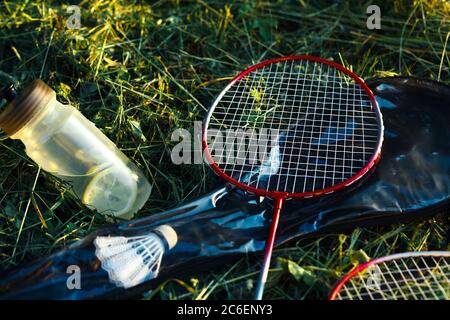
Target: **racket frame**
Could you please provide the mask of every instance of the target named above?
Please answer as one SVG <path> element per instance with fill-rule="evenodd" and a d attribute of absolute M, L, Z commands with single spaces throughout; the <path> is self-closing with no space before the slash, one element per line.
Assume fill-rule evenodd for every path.
<path fill-rule="evenodd" d="M 205 157 L 214 172 L 226 181 L 248 192 L 273 199 L 289 199 L 293 198 L 297 199 L 308 198 L 329 194 L 349 186 L 357 181 L 367 173 L 380 159 L 384 133 L 384 127 L 383 120 L 379 106 L 373 93 L 364 81 L 357 75 L 340 64 L 321 58 L 309 55 L 301 55 L 297 56 L 286 56 L 267 60 L 252 66 L 235 76 L 216 98 L 209 110 L 203 125 L 202 140 L 202 145 Z M 258 189 L 240 182 L 226 174 L 222 170 L 214 161 L 210 152 L 207 141 L 207 131 L 210 119 L 216 107 L 229 89 L 237 82 L 250 73 L 267 65 L 290 60 L 307 60 L 313 62 L 325 64 L 335 68 L 352 78 L 358 84 L 362 87 L 369 97 L 373 108 L 374 108 L 379 128 L 377 145 L 374 153 L 365 166 L 353 176 L 348 179 L 330 187 L 324 189 L 298 193 L 291 193 Z"/>

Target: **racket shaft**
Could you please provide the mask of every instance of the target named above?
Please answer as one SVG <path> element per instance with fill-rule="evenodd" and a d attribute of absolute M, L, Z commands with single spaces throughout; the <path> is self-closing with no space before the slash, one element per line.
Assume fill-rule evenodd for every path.
<path fill-rule="evenodd" d="M 276 232 L 277 231 L 280 214 L 283 203 L 283 199 L 275 199 L 275 206 L 271 224 L 269 232 L 269 236 L 266 243 L 262 269 L 260 275 L 257 286 L 255 300 L 262 300 L 265 284 L 267 280 L 271 259 L 274 243 Z"/>

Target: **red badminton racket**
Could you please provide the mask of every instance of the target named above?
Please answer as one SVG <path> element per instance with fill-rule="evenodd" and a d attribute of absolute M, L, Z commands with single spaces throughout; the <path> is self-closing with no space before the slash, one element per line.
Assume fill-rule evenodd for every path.
<path fill-rule="evenodd" d="M 330 300 L 450 300 L 450 252 L 440 251 L 433 252 L 411 252 L 392 255 L 370 261 L 358 267 L 345 276 L 335 287 L 330 294 Z"/>
<path fill-rule="evenodd" d="M 305 55 L 284 57 L 266 61 L 253 66 L 236 76 L 217 97 L 210 109 L 204 123 L 202 140 L 205 157 L 215 172 L 228 182 L 242 189 L 260 196 L 268 197 L 274 200 L 274 211 L 265 250 L 263 266 L 257 288 L 256 299 L 261 299 L 268 273 L 273 246 L 281 209 L 285 199 L 315 197 L 335 192 L 352 184 L 368 173 L 379 158 L 383 137 L 383 126 L 382 117 L 374 96 L 363 80 L 351 71 L 336 63 L 319 58 Z"/>

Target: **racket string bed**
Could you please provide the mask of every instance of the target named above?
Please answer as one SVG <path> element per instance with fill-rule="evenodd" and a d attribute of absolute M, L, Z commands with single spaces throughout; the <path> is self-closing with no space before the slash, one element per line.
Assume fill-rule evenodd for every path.
<path fill-rule="evenodd" d="M 379 124 L 370 99 L 361 87 L 350 77 L 332 67 L 313 62 L 291 60 L 293 61 L 271 64 L 246 75 L 226 91 L 216 106 L 208 127 L 211 132 L 222 134 L 222 141 L 228 136 L 228 144 L 217 144 L 215 138 L 210 152 L 218 151 L 217 163 L 225 174 L 241 182 L 258 169 L 269 155 L 274 138 L 266 139 L 257 136 L 260 130 L 277 130 L 279 134 L 278 170 L 261 183 L 261 176 L 254 179 L 254 188 L 293 193 L 308 192 L 329 187 L 348 179 L 364 167 L 376 150 L 379 139 Z M 256 140 L 265 154 L 256 154 L 257 159 L 249 155 Z M 233 144 L 234 136 L 237 141 Z"/>

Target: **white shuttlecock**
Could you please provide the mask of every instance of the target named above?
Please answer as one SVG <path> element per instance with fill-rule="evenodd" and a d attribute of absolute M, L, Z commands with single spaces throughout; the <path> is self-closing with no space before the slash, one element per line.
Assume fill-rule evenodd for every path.
<path fill-rule="evenodd" d="M 146 281 L 157 277 L 164 252 L 173 248 L 177 242 L 177 235 L 174 229 L 167 225 L 163 225 L 154 229 L 152 233 L 144 236 L 129 237 L 119 236 L 107 237 L 99 236 L 93 241 L 96 248 L 96 256 L 101 262 L 102 268 L 107 271 L 110 279 L 116 286 L 127 288 L 133 287 Z"/>

